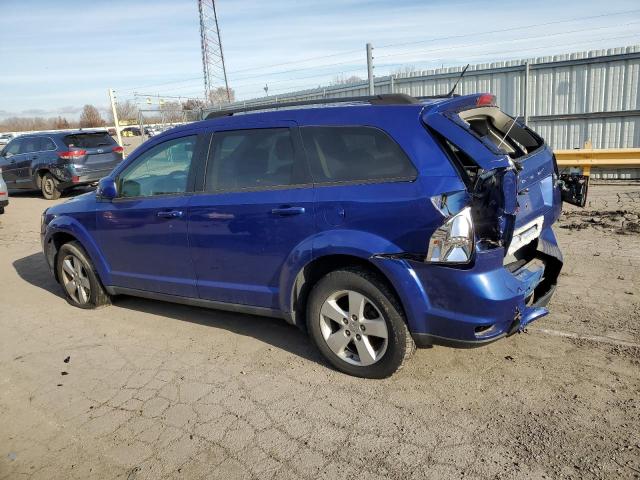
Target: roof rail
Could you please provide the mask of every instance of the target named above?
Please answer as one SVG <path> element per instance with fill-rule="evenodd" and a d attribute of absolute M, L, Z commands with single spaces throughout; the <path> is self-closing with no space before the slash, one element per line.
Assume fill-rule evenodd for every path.
<path fill-rule="evenodd" d="M 264 104 L 225 109 L 209 112 L 204 119 L 212 119 L 242 113 L 261 110 L 282 108 L 298 106 L 315 105 L 339 103 L 345 103 L 362 102 L 374 105 L 393 105 L 414 104 L 419 103 L 419 100 L 406 94 L 379 94 L 379 95 L 330 98 L 321 98 L 310 100 L 305 100 Z"/>

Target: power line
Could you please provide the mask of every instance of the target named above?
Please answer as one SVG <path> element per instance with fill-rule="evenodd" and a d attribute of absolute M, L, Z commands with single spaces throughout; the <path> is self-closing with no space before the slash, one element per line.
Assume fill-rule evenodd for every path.
<path fill-rule="evenodd" d="M 535 39 L 540 39 L 539 35 L 527 37 L 513 38 L 496 42 L 474 43 L 442 47 L 435 49 L 412 51 L 401 53 L 392 53 L 383 55 L 379 55 L 375 58 L 381 58 L 396 57 L 419 54 L 430 53 L 455 49 L 480 46 L 495 45 Z M 567 35 L 577 33 L 590 32 L 594 30 L 601 30 L 605 29 L 618 28 L 640 23 L 640 21 L 636 21 L 620 25 L 605 26 L 580 29 L 569 31 L 550 33 L 544 35 L 545 38 L 549 37 Z"/>
<path fill-rule="evenodd" d="M 431 43 L 443 40 L 462 38 L 521 30 L 573 22 L 623 15 L 640 12 L 640 8 L 631 10 L 574 18 L 508 28 L 463 34 L 438 37 L 428 39 L 409 42 L 388 44 L 377 47 L 378 49 L 410 45 L 425 43 Z M 272 68 L 280 66 L 297 64 L 319 59 L 332 58 L 360 52 L 360 49 L 356 50 L 348 50 L 331 54 L 304 58 L 302 59 L 272 64 L 267 64 L 249 67 L 237 70 L 230 70 L 229 73 L 233 74 L 264 69 Z M 344 65 L 352 63 L 358 60 L 350 60 L 346 61 L 312 66 L 276 72 L 266 72 L 235 78 L 235 80 L 244 80 L 252 78 L 263 78 L 267 76 L 274 76 L 320 68 L 325 68 Z M 145 88 L 173 84 L 186 83 L 192 81 L 199 80 L 203 77 L 198 76 L 180 80 L 176 80 L 152 84 L 136 88 Z M 126 91 L 133 91 L 133 89 Z"/>
<path fill-rule="evenodd" d="M 640 9 L 634 9 L 632 10 L 602 14 L 592 16 L 580 17 L 537 24 L 527 25 L 502 29 L 480 32 L 432 38 L 423 40 L 400 43 L 383 45 L 376 48 L 385 48 L 399 46 L 403 46 L 422 43 L 429 43 L 435 41 L 469 37 L 470 36 L 474 36 L 508 32 L 540 27 L 560 24 L 608 17 L 640 12 Z"/>

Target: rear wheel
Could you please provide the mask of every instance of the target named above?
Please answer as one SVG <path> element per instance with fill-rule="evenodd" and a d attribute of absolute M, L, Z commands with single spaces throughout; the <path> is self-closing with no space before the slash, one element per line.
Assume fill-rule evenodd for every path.
<path fill-rule="evenodd" d="M 0 207 L 0 214 L 4 214 L 5 213 L 5 209 L 4 207 Z"/>
<path fill-rule="evenodd" d="M 415 346 L 407 327 L 402 309 L 394 295 L 380 278 L 362 269 L 347 269 L 331 272 L 321 279 L 311 292 L 308 305 L 307 318 L 309 333 L 319 350 L 331 364 L 339 370 L 351 375 L 368 378 L 384 378 L 390 376 L 401 367 L 406 359 L 413 353 Z"/>
<path fill-rule="evenodd" d="M 48 200 L 55 200 L 60 198 L 62 192 L 58 189 L 58 181 L 51 173 L 47 172 L 42 177 L 40 182 L 41 186 L 41 191 L 44 198 Z"/>
<path fill-rule="evenodd" d="M 88 256 L 80 244 L 76 242 L 70 242 L 63 245 L 58 252 L 56 265 L 59 282 L 63 288 L 67 302 L 74 306 L 85 309 L 93 309 L 110 303 L 109 295 L 105 291 Z"/>

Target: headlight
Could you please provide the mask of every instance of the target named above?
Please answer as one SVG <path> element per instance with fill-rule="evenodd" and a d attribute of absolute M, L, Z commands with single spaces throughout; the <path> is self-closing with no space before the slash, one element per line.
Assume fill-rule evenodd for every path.
<path fill-rule="evenodd" d="M 474 247 L 474 237 L 473 224 L 470 207 L 466 207 L 457 214 L 446 221 L 446 223 L 437 229 L 430 238 L 427 256 L 424 262 L 445 263 L 450 263 L 454 264 L 467 263 L 471 261 Z"/>

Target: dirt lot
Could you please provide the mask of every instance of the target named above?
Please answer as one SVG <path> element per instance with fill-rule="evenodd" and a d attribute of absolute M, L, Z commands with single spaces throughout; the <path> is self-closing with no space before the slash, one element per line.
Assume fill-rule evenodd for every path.
<path fill-rule="evenodd" d="M 567 260 L 550 315 L 536 322 L 527 332 L 476 350 L 457 350 L 440 347 L 419 350 L 400 373 L 385 381 L 369 381 L 341 375 L 326 366 L 302 333 L 281 321 L 119 297 L 110 308 L 84 312 L 67 305 L 48 271 L 39 249 L 39 213 L 49 204 L 35 195 L 15 196 L 0 223 L 0 479 L 173 478 L 330 478 L 640 478 L 640 235 L 637 228 L 640 209 L 640 186 L 593 186 L 587 214 L 570 209 L 556 229 Z"/>

